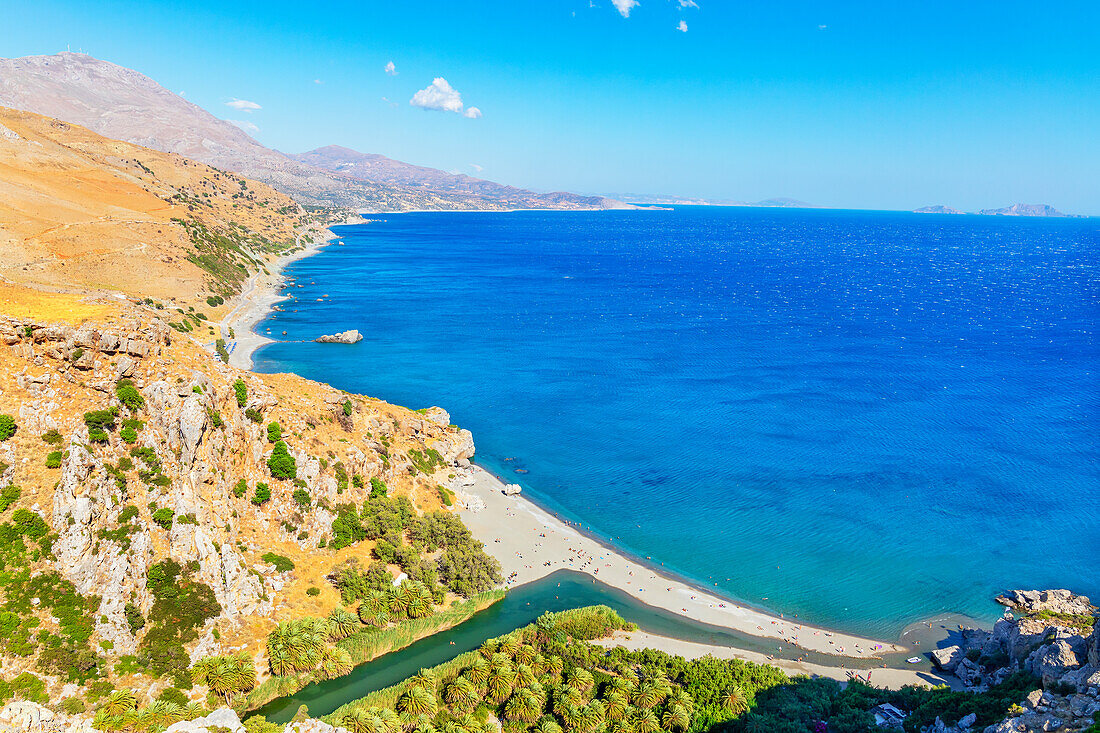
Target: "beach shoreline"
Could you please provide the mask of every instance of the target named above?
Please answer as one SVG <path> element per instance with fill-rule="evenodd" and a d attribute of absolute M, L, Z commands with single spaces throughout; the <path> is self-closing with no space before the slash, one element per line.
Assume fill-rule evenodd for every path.
<path fill-rule="evenodd" d="M 261 269 L 249 277 L 236 300 L 236 306 L 220 321 L 224 334 L 232 331 L 233 336 L 226 339 L 226 347 L 229 352 L 229 362 L 232 366 L 251 371 L 255 351 L 265 345 L 276 341 L 256 332 L 257 325 L 268 316 L 274 306 L 286 298 L 279 293 L 279 288 L 286 280 L 284 269 L 291 263 L 314 255 L 339 237 L 332 229 L 337 226 L 360 224 L 363 220 L 354 220 L 350 219 L 339 224 L 315 225 L 305 228 L 297 234 L 297 241 L 309 234 L 314 235 L 314 241 L 295 251 L 278 258 L 267 266 L 267 272 Z"/>
<path fill-rule="evenodd" d="M 509 588 L 532 582 L 563 568 L 583 572 L 649 605 L 709 625 L 730 630 L 743 635 L 788 644 L 808 651 L 835 656 L 838 661 L 846 658 L 866 660 L 911 651 L 898 644 L 810 625 L 720 596 L 670 572 L 659 570 L 632 558 L 557 517 L 523 495 L 505 496 L 504 482 L 485 469 L 474 464 L 458 474 L 451 484 L 465 506 L 459 514 L 471 531 L 500 562 Z"/>

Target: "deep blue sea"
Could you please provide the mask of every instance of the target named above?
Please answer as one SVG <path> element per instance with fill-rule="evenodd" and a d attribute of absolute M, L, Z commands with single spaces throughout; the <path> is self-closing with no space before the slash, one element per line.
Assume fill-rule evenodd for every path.
<path fill-rule="evenodd" d="M 299 340 L 356 327 L 366 336 L 357 346 L 276 342 L 256 354 L 259 371 L 289 371 L 411 407 L 444 406 L 455 422 L 474 431 L 479 463 L 522 486 L 529 496 L 642 557 L 740 599 L 843 629 L 895 635 L 906 623 L 947 611 L 988 619 L 998 613 L 991 596 L 1006 587 L 1068 587 L 1100 598 L 1100 220 L 923 215 L 879 212 L 682 207 L 672 211 L 399 214 L 336 230 L 344 241 L 289 267 L 292 299 L 256 329 L 278 339 Z"/>

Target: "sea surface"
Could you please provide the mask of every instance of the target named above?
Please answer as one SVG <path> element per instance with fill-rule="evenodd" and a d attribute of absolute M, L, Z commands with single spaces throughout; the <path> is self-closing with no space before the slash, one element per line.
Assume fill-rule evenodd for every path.
<path fill-rule="evenodd" d="M 524 494 L 622 548 L 717 591 L 789 615 L 849 631 L 894 637 L 910 622 L 948 611 L 988 620 L 998 615 L 991 597 L 1006 587 L 1066 587 L 1100 598 L 1100 220 L 926 215 L 884 212 L 681 207 L 668 211 L 395 214 L 335 230 L 343 241 L 288 267 L 290 299 L 256 329 L 286 342 L 263 347 L 255 356 L 258 371 L 288 371 L 414 408 L 438 405 L 474 434 L 479 464 L 524 487 Z M 366 335 L 356 346 L 301 342 L 324 334 L 354 328 Z"/>

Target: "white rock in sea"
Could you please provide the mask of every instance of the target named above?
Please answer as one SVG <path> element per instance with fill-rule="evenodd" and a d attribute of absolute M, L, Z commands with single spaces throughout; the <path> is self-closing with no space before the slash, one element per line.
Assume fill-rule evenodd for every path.
<path fill-rule="evenodd" d="M 358 330 L 354 329 L 339 333 L 330 335 L 325 335 L 315 339 L 315 342 L 324 343 L 337 343 L 352 344 L 361 341 L 363 337 Z"/>
<path fill-rule="evenodd" d="M 509 496 L 517 495 L 521 493 L 522 489 L 518 484 L 508 484 L 502 489 L 502 493 Z"/>

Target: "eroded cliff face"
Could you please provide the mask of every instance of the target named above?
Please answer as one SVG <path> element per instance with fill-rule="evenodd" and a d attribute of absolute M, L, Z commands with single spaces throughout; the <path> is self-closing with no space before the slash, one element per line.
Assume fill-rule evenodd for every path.
<path fill-rule="evenodd" d="M 370 553 L 368 542 L 336 551 L 326 548 L 338 503 L 363 504 L 370 492 L 370 478 L 382 479 L 392 494 L 407 495 L 419 510 L 441 509 L 439 486 L 454 465 L 475 451 L 470 433 L 450 425 L 447 413 L 437 408 L 419 413 L 289 375 L 259 375 L 232 368 L 168 327 L 152 308 L 129 303 L 110 323 L 71 326 L 0 316 L 0 413 L 15 417 L 16 433 L 0 445 L 0 488 L 19 487 L 19 496 L 0 518 L 1 523 L 22 508 L 42 518 L 51 530 L 49 551 L 33 557 L 29 575 L 54 570 L 95 603 L 92 645 L 110 661 L 136 652 L 143 632 L 133 624 L 134 610 L 147 617 L 154 603 L 147 576 L 151 567 L 168 557 L 191 568 L 191 577 L 211 588 L 222 611 L 204 624 L 187 652 L 193 658 L 245 648 L 258 652 L 275 621 L 328 613 L 340 600 L 323 579 L 335 564 Z M 274 478 L 267 462 L 275 448 L 268 429 L 275 422 L 295 466 L 293 477 Z M 130 380 L 144 404 L 127 408 L 117 392 L 120 380 Z M 113 424 L 99 436 L 85 414 L 113 410 Z M 260 556 L 271 551 L 291 559 L 298 568 L 282 573 Z M 28 659 L 5 655 L 3 672 L 34 668 Z M 428 467 L 410 457 L 436 451 L 441 459 Z M 46 675 L 53 700 L 64 686 L 62 679 Z M 259 502 L 256 490 L 266 483 L 271 499 Z M 54 628 L 56 620 L 42 613 L 42 629 Z M 308 507 L 294 497 L 295 490 L 308 494 Z M 304 592 L 321 585 L 324 593 Z"/>

